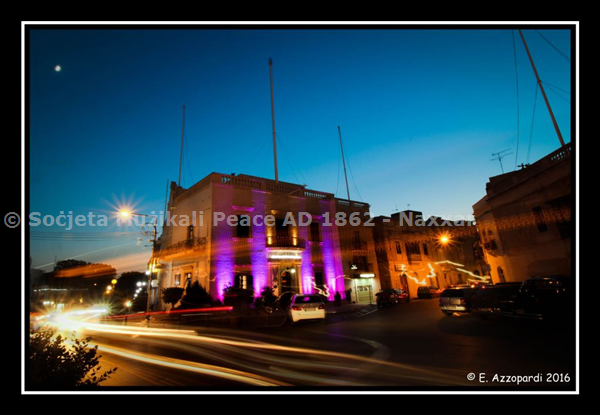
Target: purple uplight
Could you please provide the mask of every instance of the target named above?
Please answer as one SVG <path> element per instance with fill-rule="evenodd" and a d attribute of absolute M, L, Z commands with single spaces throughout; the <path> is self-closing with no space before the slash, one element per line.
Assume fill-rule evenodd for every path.
<path fill-rule="evenodd" d="M 312 244 L 308 242 L 305 250 L 301 254 L 301 263 L 300 272 L 302 291 L 303 294 L 313 294 L 313 290 L 314 272 L 312 266 Z M 305 226 L 301 226 L 298 228 L 299 238 L 309 241 L 309 227 Z M 300 210 L 305 211 L 305 204 L 302 199 L 299 203 Z"/>
<path fill-rule="evenodd" d="M 337 232 L 336 225 L 332 223 L 332 226 L 322 226 L 322 247 L 323 265 L 325 277 L 325 283 L 329 290 L 329 299 L 332 301 L 336 291 L 343 293 L 344 291 L 344 284 L 341 258 L 335 253 L 339 251 L 339 242 L 337 239 Z M 324 214 L 330 206 L 328 203 L 326 206 L 323 202 L 321 206 Z M 343 278 L 337 278 L 337 276 L 341 276 Z M 335 210 L 329 209 L 330 212 Z"/>
<path fill-rule="evenodd" d="M 235 247 L 230 235 L 221 234 L 217 241 L 214 257 L 216 288 L 216 295 L 212 295 L 222 301 L 224 297 L 224 289 L 230 285 L 234 285 L 235 252 Z"/>
<path fill-rule="evenodd" d="M 269 284 L 268 271 L 268 262 L 265 249 L 266 245 L 266 227 L 263 223 L 260 227 L 253 225 L 252 230 L 252 240 L 250 250 L 250 257 L 252 266 L 253 284 L 255 295 L 259 295 L 263 288 Z M 253 209 L 257 211 L 259 215 L 265 215 L 266 209 L 266 193 L 254 191 L 252 193 L 253 203 Z"/>

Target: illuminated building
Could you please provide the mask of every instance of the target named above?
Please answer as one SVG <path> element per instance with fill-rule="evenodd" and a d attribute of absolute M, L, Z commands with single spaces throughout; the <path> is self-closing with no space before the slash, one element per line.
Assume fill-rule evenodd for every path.
<path fill-rule="evenodd" d="M 348 257 L 340 244 L 346 245 L 346 233 L 341 232 L 335 222 L 337 212 L 368 212 L 368 204 L 337 200 L 333 194 L 307 189 L 305 186 L 246 175 L 212 173 L 186 190 L 172 182 L 167 214 L 177 219 L 169 221 L 167 217 L 155 254 L 159 263 L 158 287 L 182 286 L 197 281 L 206 288 L 214 299 L 223 299 L 224 289 L 229 286 L 252 290 L 257 297 L 265 287 L 273 287 L 277 295 L 290 291 L 301 293 L 322 293 L 331 300 L 337 291 L 344 299 L 350 282 L 344 277 L 351 264 L 343 259 Z M 300 227 L 300 222 L 307 223 L 307 217 L 302 212 L 310 215 L 312 224 Z M 274 221 L 266 221 L 270 215 Z"/>
<path fill-rule="evenodd" d="M 476 229 L 472 222 L 445 221 L 437 216 L 424 220 L 421 212 L 408 210 L 387 216 L 374 217 L 374 240 L 376 248 L 377 265 L 382 288 L 393 288 L 408 291 L 411 298 L 416 298 L 419 286 L 432 286 L 443 288 L 458 284 L 469 284 L 486 281 L 487 269 L 479 250 Z"/>
<path fill-rule="evenodd" d="M 476 219 L 486 260 L 490 265 L 493 282 L 523 281 L 528 278 L 548 276 L 571 275 L 571 145 L 567 144 L 536 162 L 519 170 L 490 178 L 486 186 L 486 195 L 472 207 Z"/>

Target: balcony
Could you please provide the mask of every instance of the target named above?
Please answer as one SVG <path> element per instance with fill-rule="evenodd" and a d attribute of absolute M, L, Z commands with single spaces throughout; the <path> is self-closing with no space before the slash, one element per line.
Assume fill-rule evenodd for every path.
<path fill-rule="evenodd" d="M 163 248 L 160 248 L 158 254 L 161 256 L 165 256 L 170 255 L 206 246 L 207 238 L 190 238 L 168 246 Z"/>
<path fill-rule="evenodd" d="M 267 237 L 267 248 L 283 248 L 294 249 L 292 248 L 305 249 L 306 247 L 306 240 L 296 237 L 286 236 L 281 237 Z"/>

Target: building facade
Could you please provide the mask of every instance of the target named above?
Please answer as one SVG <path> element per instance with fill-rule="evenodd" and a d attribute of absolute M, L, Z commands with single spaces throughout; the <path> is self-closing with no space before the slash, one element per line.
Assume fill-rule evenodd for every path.
<path fill-rule="evenodd" d="M 479 251 L 477 233 L 474 224 L 468 221 L 458 222 L 447 221 L 434 217 L 424 220 L 421 212 L 415 211 L 396 212 L 390 216 L 379 216 L 374 219 L 374 238 L 376 249 L 377 265 L 382 288 L 390 288 L 401 289 L 408 292 L 411 298 L 416 298 L 419 286 L 434 286 L 441 289 L 452 285 L 488 281 L 487 268 Z"/>
<path fill-rule="evenodd" d="M 286 292 L 319 293 L 332 300 L 338 291 L 342 298 L 346 297 L 348 270 L 352 264 L 347 264 L 349 237 L 355 237 L 354 233 L 339 232 L 345 226 L 336 221 L 336 213 L 343 211 L 345 215 L 368 212 L 368 204 L 337 199 L 332 194 L 308 189 L 304 186 L 251 176 L 213 173 L 186 190 L 172 182 L 167 217 L 154 254 L 158 270 L 156 282 L 155 303 L 159 296 L 160 288 L 175 286 L 185 287 L 195 280 L 206 288 L 214 299 L 222 299 L 227 287 L 250 289 L 257 297 L 265 287 L 273 288 L 277 296 Z M 369 243 L 368 232 L 359 231 L 360 242 Z"/>
<path fill-rule="evenodd" d="M 486 186 L 486 195 L 473 206 L 475 216 L 486 260 L 490 265 L 493 282 L 523 281 L 528 278 L 548 276 L 571 276 L 571 145 L 568 144 L 538 161 L 519 170 L 490 178 Z"/>

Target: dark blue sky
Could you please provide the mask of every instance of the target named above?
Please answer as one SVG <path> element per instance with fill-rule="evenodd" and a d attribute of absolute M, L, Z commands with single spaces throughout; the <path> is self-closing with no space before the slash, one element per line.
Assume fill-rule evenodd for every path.
<path fill-rule="evenodd" d="M 339 163 L 338 124 L 342 127 L 345 151 L 351 170 L 350 197 L 370 203 L 373 215 L 390 214 L 395 208 L 421 210 L 427 215 L 471 215 L 472 205 L 484 195 L 487 178 L 501 173 L 499 163 L 490 161 L 492 153 L 510 148 L 513 153 L 504 159 L 505 170 L 514 170 L 517 145 L 517 105 L 513 40 L 511 30 L 32 30 L 30 48 L 30 183 L 31 211 L 54 216 L 61 212 L 108 214 L 118 202 L 134 201 L 142 212 L 159 211 L 163 209 L 167 179 L 177 181 L 181 133 L 182 104 L 186 105 L 186 151 L 182 183 L 186 188 L 211 172 L 240 173 L 273 178 L 268 58 L 273 57 L 280 180 L 307 184 L 311 188 L 345 197 L 345 186 Z M 83 260 L 114 263 L 120 270 L 143 269 L 150 249 L 130 240 L 103 236 L 91 241 L 69 241 L 58 235 L 50 240 L 32 240 L 34 267 L 75 256 Z M 518 163 L 527 161 L 536 82 L 521 40 L 515 32 L 520 98 L 520 139 Z M 524 33 L 543 81 L 570 92 L 570 65 L 537 32 L 528 29 Z M 539 93 L 529 159 L 531 163 L 560 146 Z M 546 90 L 566 142 L 570 142 L 570 95 L 560 90 Z M 570 57 L 570 31 L 540 30 L 541 34 Z M 69 232 L 136 231 L 114 227 L 76 228 Z M 65 232 L 64 227 L 31 227 L 33 232 Z"/>

